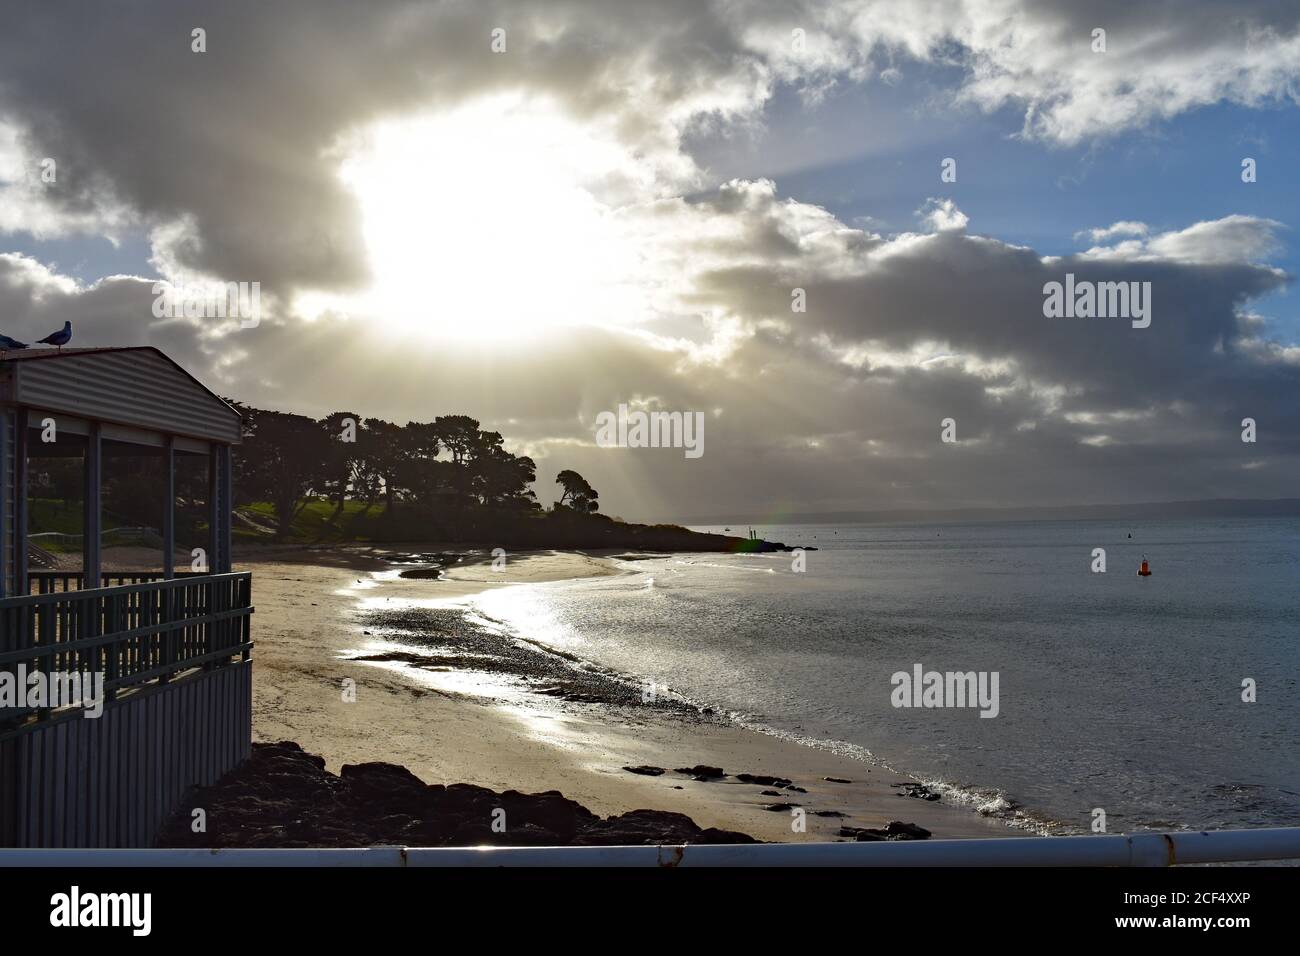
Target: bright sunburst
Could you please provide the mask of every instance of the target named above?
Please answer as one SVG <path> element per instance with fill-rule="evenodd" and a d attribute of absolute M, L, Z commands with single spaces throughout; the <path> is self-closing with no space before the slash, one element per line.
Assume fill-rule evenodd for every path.
<path fill-rule="evenodd" d="M 374 287 L 353 306 L 408 331 L 476 340 L 514 339 L 572 324 L 623 324 L 636 318 L 643 295 L 634 281 L 638 257 L 620 227 L 618 209 L 599 198 L 619 190 L 631 165 L 625 152 L 551 108 L 497 96 L 451 112 L 382 123 L 368 131 L 363 143 L 344 161 L 341 174 L 360 202 Z"/>

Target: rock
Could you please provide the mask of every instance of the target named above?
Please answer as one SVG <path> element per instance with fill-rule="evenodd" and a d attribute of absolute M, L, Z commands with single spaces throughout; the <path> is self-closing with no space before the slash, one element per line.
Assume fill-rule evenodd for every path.
<path fill-rule="evenodd" d="M 735 774 L 735 779 L 741 782 L 750 783 L 771 787 L 789 787 L 793 782 L 789 779 L 772 776 L 762 775 L 756 775 L 745 773 Z"/>
<path fill-rule="evenodd" d="M 495 834 L 487 823 L 470 821 L 462 822 L 453 832 L 450 841 L 450 845 L 459 846 L 491 845 L 504 844 L 507 834 Z"/>
<path fill-rule="evenodd" d="M 819 817 L 834 818 L 841 818 L 845 817 L 845 814 L 839 811 L 829 810 L 825 810 L 821 811 L 815 811 L 814 815 Z"/>
<path fill-rule="evenodd" d="M 705 765 L 695 765 L 697 766 L 686 768 L 677 768 L 675 772 L 691 776 L 698 781 L 704 781 L 714 779 L 720 779 L 726 776 L 722 768 Z"/>
<path fill-rule="evenodd" d="M 251 758 L 210 787 L 192 790 L 158 836 L 161 847 L 349 847 L 379 845 L 436 846 L 512 845 L 756 843 L 746 834 L 698 827 L 688 816 L 663 811 L 641 810 L 605 820 L 555 790 L 531 794 L 510 790 L 500 793 L 470 784 L 426 785 L 404 767 L 385 763 L 346 765 L 338 777 L 326 771 L 323 758 L 304 752 L 293 742 L 253 745 Z M 208 811 L 209 832 L 195 835 L 190 829 L 191 809 L 201 806 Z M 504 811 L 505 832 L 495 832 L 491 825 L 501 817 L 496 811 Z"/>
<path fill-rule="evenodd" d="M 923 784 L 915 782 L 910 782 L 899 784 L 893 784 L 894 787 L 901 788 L 904 792 L 897 795 L 902 796 L 911 797 L 933 802 L 941 799 L 941 795 L 935 792 Z"/>
<path fill-rule="evenodd" d="M 774 803 L 763 806 L 763 809 L 767 811 L 778 812 L 788 810 L 793 808 L 797 808 L 800 804 L 790 803 Z"/>
<path fill-rule="evenodd" d="M 553 832 L 561 838 L 559 842 L 568 842 L 580 830 L 599 822 L 599 818 L 577 802 L 567 799 L 557 791 L 548 791 L 541 794 L 529 795 L 521 794 L 516 791 L 508 791 L 495 802 L 505 811 L 508 828 L 513 828 L 518 825 L 529 824 Z M 488 809 L 489 818 L 495 806 Z"/>
<path fill-rule="evenodd" d="M 355 788 L 376 789 L 387 791 L 400 790 L 426 790 L 426 784 L 404 767 L 382 762 L 373 762 L 355 765 L 343 764 L 339 776 Z"/>
<path fill-rule="evenodd" d="M 898 821 L 891 821 L 883 828 L 861 828 L 845 826 L 840 828 L 839 835 L 852 838 L 859 842 L 923 840 L 930 838 L 931 832 L 915 824 Z"/>
<path fill-rule="evenodd" d="M 780 796 L 782 792 L 775 790 L 771 790 L 770 789 L 766 790 L 760 791 L 760 795 L 773 796 Z"/>
<path fill-rule="evenodd" d="M 823 780 L 834 783 L 849 784 L 853 782 L 848 779 L 836 777 L 826 776 Z"/>
<path fill-rule="evenodd" d="M 562 845 L 565 841 L 560 838 L 558 834 L 526 822 L 523 826 L 508 831 L 509 845 L 516 846 L 551 846 Z"/>
<path fill-rule="evenodd" d="M 748 844 L 754 844 L 760 842 L 746 834 L 735 831 L 715 828 L 704 828 L 698 835 L 694 842 L 701 845 Z"/>
<path fill-rule="evenodd" d="M 784 788 L 786 791 L 798 793 L 807 793 L 808 791 L 804 788 L 790 784 Z"/>
<path fill-rule="evenodd" d="M 577 845 L 621 845 L 700 844 L 708 842 L 733 843 L 748 843 L 757 842 L 747 835 L 718 830 L 702 830 L 690 818 L 678 813 L 641 809 L 618 816 L 611 817 L 581 834 L 573 842 Z"/>
<path fill-rule="evenodd" d="M 663 768 L 645 765 L 635 767 L 624 766 L 622 769 L 628 772 L 640 775 L 657 776 L 664 774 L 667 771 Z"/>
<path fill-rule="evenodd" d="M 898 821 L 890 821 L 884 829 L 887 836 L 892 839 L 915 840 L 922 840 L 930 838 L 931 832 L 915 824 Z"/>

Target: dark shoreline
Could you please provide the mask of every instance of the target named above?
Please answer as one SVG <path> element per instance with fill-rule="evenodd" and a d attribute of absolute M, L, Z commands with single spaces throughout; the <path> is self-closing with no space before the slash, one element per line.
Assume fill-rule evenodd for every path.
<path fill-rule="evenodd" d="M 260 539 L 237 535 L 234 545 L 236 559 L 245 559 L 269 552 L 357 546 L 378 549 L 393 549 L 433 542 L 447 549 L 527 551 L 540 550 L 581 551 L 622 551 L 676 553 L 731 553 L 744 554 L 790 552 L 802 546 L 709 532 L 698 532 L 679 525 L 647 525 L 617 521 L 604 515 L 550 512 L 480 515 L 477 522 L 460 528 L 448 528 L 417 512 L 405 517 L 400 523 L 395 519 L 370 523 L 360 532 L 354 529 L 339 538 L 296 542 L 280 540 L 269 536 Z"/>

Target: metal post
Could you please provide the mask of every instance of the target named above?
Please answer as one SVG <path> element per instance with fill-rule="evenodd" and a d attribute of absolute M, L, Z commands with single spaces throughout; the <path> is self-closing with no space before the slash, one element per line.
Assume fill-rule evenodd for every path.
<path fill-rule="evenodd" d="M 102 462 L 102 446 L 101 427 L 98 422 L 92 422 L 86 439 L 86 451 L 84 463 L 83 588 L 97 588 L 101 586 L 101 578 Z"/>
<path fill-rule="evenodd" d="M 208 463 L 208 537 L 206 573 L 211 574 L 217 573 L 219 567 L 218 558 L 220 546 L 220 504 L 218 446 L 214 444 L 209 448 Z"/>
<path fill-rule="evenodd" d="M 162 528 L 163 548 L 163 579 L 172 579 L 174 575 L 175 529 L 175 454 L 174 449 L 175 441 L 173 436 L 166 436 L 163 451 L 164 493 L 164 504 Z"/>
<path fill-rule="evenodd" d="M 8 454 L 9 420 L 10 409 L 0 405 L 0 599 L 4 598 L 8 589 L 9 562 L 7 550 L 16 539 L 9 538 L 14 529 L 8 519 L 9 515 L 15 513 L 13 509 L 13 490 L 10 472 L 11 461 Z"/>
<path fill-rule="evenodd" d="M 27 503 L 28 487 L 28 413 L 26 408 L 18 408 L 15 413 L 15 459 L 13 468 L 14 528 L 13 578 L 15 595 L 24 596 L 29 593 L 27 543 L 28 536 Z"/>
<path fill-rule="evenodd" d="M 221 496 L 219 500 L 220 558 L 217 568 L 218 573 L 229 573 L 232 568 L 232 522 L 233 500 L 232 455 L 230 446 L 220 445 L 219 451 Z"/>

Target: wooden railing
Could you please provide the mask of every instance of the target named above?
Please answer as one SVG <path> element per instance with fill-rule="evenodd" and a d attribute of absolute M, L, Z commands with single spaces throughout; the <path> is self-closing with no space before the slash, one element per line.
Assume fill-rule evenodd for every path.
<path fill-rule="evenodd" d="M 67 675 L 79 674 L 94 681 L 102 677 L 106 704 L 125 691 L 146 684 L 164 684 L 187 671 L 212 669 L 250 659 L 251 572 L 210 575 L 186 574 L 169 580 L 131 580 L 147 573 L 104 574 L 115 586 L 80 590 L 67 588 L 82 576 L 38 571 L 31 575 L 41 593 L 0 600 L 0 671 Z M 0 737 L 24 724 L 49 718 L 51 714 L 35 708 L 5 708 L 0 711 Z"/>
<path fill-rule="evenodd" d="M 252 736 L 251 573 L 243 572 L 158 579 L 150 572 L 105 575 L 115 586 L 76 590 L 82 575 L 35 573 L 36 585 L 43 593 L 0 599 L 0 674 L 38 674 L 81 692 L 82 701 L 35 699 L 23 690 L 18 706 L 0 706 L 0 847 L 148 847 L 190 787 L 210 785 L 249 756 Z"/>
<path fill-rule="evenodd" d="M 84 589 L 85 575 L 82 571 L 30 570 L 28 574 L 30 594 L 45 594 Z M 112 587 L 144 583 L 164 579 L 161 571 L 130 571 L 102 572 L 100 587 Z M 188 578 L 206 576 L 209 572 L 178 571 L 173 574 L 177 578 Z"/>

